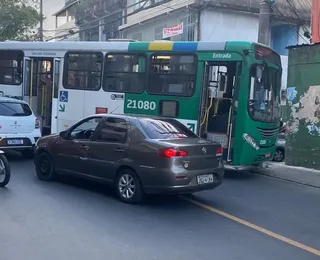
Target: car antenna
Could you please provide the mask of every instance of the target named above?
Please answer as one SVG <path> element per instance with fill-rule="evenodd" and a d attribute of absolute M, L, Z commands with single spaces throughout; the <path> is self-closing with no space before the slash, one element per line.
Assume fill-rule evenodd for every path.
<path fill-rule="evenodd" d="M 116 111 L 119 107 L 119 105 L 111 112 L 109 113 L 111 114 Z"/>

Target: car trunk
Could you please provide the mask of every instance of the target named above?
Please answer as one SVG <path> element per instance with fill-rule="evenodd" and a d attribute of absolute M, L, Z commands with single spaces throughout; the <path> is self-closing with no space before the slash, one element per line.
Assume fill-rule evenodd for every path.
<path fill-rule="evenodd" d="M 187 152 L 187 156 L 180 157 L 180 161 L 183 167 L 189 170 L 200 170 L 214 168 L 218 167 L 220 163 L 220 159 L 221 155 L 216 155 L 222 145 L 208 141 L 198 138 L 180 138 L 182 139 L 161 140 L 161 142 L 165 143 L 174 148 Z"/>
<path fill-rule="evenodd" d="M 15 134 L 19 133 L 20 134 L 27 133 L 31 133 L 35 128 L 35 120 L 32 120 L 33 116 L 0 116 L 0 134 Z"/>

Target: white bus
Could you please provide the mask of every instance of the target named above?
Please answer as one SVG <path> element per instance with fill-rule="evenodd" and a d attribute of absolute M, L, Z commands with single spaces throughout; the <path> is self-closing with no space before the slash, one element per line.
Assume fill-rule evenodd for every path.
<path fill-rule="evenodd" d="M 109 52 L 123 54 L 127 53 L 130 42 L 2 42 L 0 45 L 0 92 L 7 96 L 23 99 L 28 102 L 40 120 L 41 120 L 43 132 L 47 134 L 52 133 L 56 133 L 64 130 L 76 121 L 90 114 L 108 112 L 123 113 L 124 94 L 119 93 L 116 89 L 112 92 L 106 91 L 101 86 L 103 65 L 106 53 Z M 123 57 L 115 57 L 123 60 Z"/>

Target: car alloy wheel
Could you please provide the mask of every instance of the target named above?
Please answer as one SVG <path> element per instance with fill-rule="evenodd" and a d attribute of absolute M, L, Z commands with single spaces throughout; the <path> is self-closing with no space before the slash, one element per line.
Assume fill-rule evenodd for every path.
<path fill-rule="evenodd" d="M 136 189 L 136 187 L 134 179 L 131 175 L 127 174 L 123 174 L 119 180 L 118 186 L 120 194 L 126 199 L 129 199 L 133 197 Z"/>
<path fill-rule="evenodd" d="M 116 191 L 119 198 L 122 202 L 133 204 L 136 204 L 141 202 L 144 194 L 142 189 L 140 180 L 137 174 L 132 170 L 128 168 L 126 168 L 119 171 L 117 177 L 115 184 L 116 182 Z"/>

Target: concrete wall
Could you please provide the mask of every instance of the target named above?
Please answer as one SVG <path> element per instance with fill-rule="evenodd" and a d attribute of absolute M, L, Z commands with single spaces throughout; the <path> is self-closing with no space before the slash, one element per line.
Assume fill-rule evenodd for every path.
<path fill-rule="evenodd" d="M 195 0 L 173 0 L 169 1 L 154 1 L 159 3 L 154 5 L 154 7 L 150 6 L 150 1 L 144 6 L 142 7 L 150 7 L 148 8 L 135 14 L 128 16 L 125 24 L 119 27 L 120 31 L 121 30 L 136 24 L 142 23 L 154 18 L 174 12 L 176 10 L 184 7 L 185 8 L 189 5 L 195 4 Z M 127 10 L 128 15 L 129 14 L 136 10 L 135 9 L 136 5 L 131 7 L 130 6 Z M 127 7 L 132 5 L 137 1 L 133 0 L 127 0 Z"/>
<path fill-rule="evenodd" d="M 286 164 L 296 166 L 300 166 L 317 169 L 320 169 L 319 155 L 320 149 L 319 143 L 320 139 L 320 79 L 319 75 L 320 67 L 320 45 L 313 45 L 295 48 L 289 50 L 288 85 L 287 94 L 288 112 L 287 114 L 289 119 L 288 126 L 289 131 L 287 136 L 286 155 Z"/>
<path fill-rule="evenodd" d="M 279 25 L 274 25 L 271 30 L 271 47 L 277 51 L 280 55 L 288 55 L 288 51 L 286 47 L 288 46 L 295 45 L 298 43 L 298 28 L 296 25 L 288 24 L 277 24 Z"/>
<path fill-rule="evenodd" d="M 218 9 L 206 9 L 201 12 L 200 25 L 200 36 L 201 40 L 206 41 L 226 41 L 231 40 L 258 41 L 258 16 L 253 14 L 249 14 L 238 12 L 226 11 L 222 11 Z"/>
<path fill-rule="evenodd" d="M 146 22 L 135 25 L 126 29 L 122 30 L 122 38 L 133 39 L 141 41 L 147 41 L 162 40 L 162 29 L 165 27 L 172 26 L 180 23 L 186 20 L 190 16 L 190 12 L 186 7 L 177 11 L 169 13 L 169 14 L 158 17 Z M 188 22 L 184 22 L 184 33 L 183 37 L 179 36 L 172 37 L 171 40 L 175 41 L 182 40 L 188 40 L 186 39 L 188 32 L 191 33 L 192 28 L 189 28 L 195 25 L 192 23 L 189 27 L 187 23 Z M 197 40 L 195 39 L 188 39 L 191 40 Z"/>

